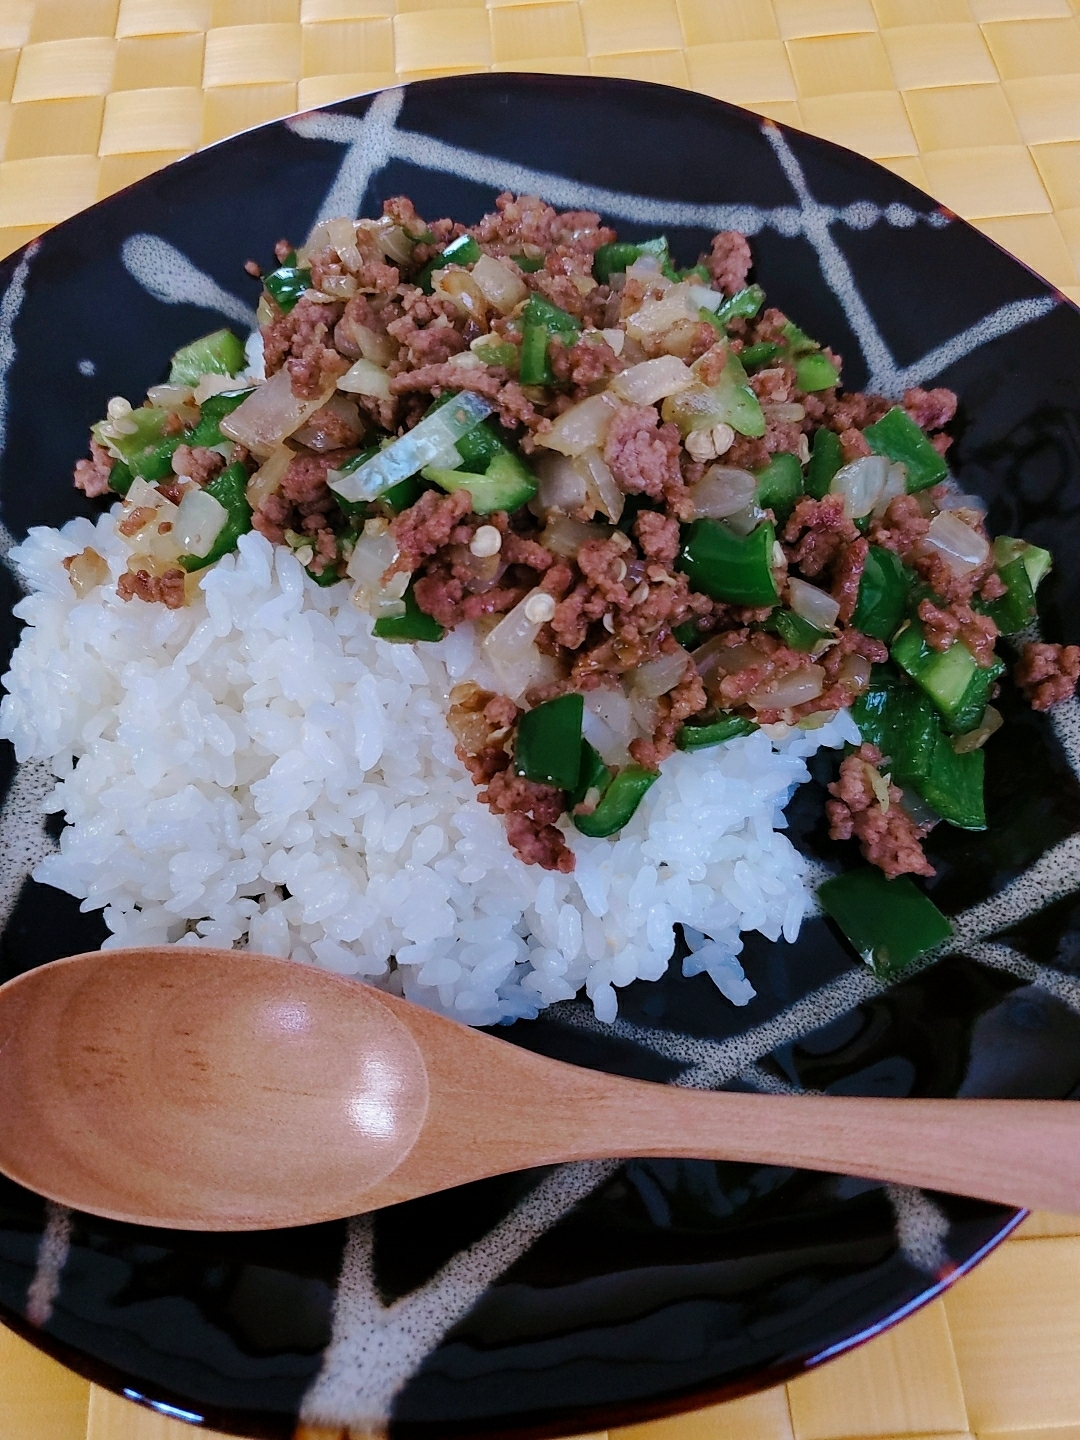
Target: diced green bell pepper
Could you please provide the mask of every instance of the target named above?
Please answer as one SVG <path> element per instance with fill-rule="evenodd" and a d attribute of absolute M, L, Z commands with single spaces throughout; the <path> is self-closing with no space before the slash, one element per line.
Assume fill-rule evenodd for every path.
<path fill-rule="evenodd" d="M 685 530 L 677 565 L 687 575 L 692 588 L 715 599 L 750 607 L 774 606 L 779 598 L 772 569 L 775 529 L 768 520 L 759 525 L 747 536 L 738 536 L 718 521 L 706 518 L 695 521 Z"/>
<path fill-rule="evenodd" d="M 478 244 L 472 236 L 464 234 L 450 242 L 440 254 L 432 258 L 422 269 L 415 282 L 426 294 L 431 294 L 433 289 L 432 283 L 434 272 L 452 263 L 463 266 L 475 264 L 481 257 L 482 253 Z"/>
<path fill-rule="evenodd" d="M 431 616 L 421 610 L 416 601 L 413 585 L 410 584 L 403 598 L 407 613 L 401 616 L 383 617 L 376 620 L 373 627 L 373 633 L 378 638 L 397 643 L 425 641 L 436 642 L 442 639 L 446 633 L 444 627 Z"/>
<path fill-rule="evenodd" d="M 823 426 L 815 432 L 805 482 L 806 493 L 816 499 L 822 499 L 829 491 L 833 479 L 842 464 L 842 449 L 838 434 Z"/>
<path fill-rule="evenodd" d="M 892 638 L 904 615 L 911 586 L 911 578 L 897 554 L 886 548 L 870 545 L 860 581 L 856 606 L 852 619 L 853 628 L 884 642 Z"/>
<path fill-rule="evenodd" d="M 206 399 L 200 408 L 200 419 L 185 438 L 185 443 L 193 446 L 211 447 L 221 443 L 225 439 L 220 430 L 220 421 L 239 406 L 253 391 L 254 386 L 243 389 L 221 392 Z"/>
<path fill-rule="evenodd" d="M 570 810 L 583 802 L 590 789 L 596 789 L 602 798 L 612 780 L 612 772 L 594 747 L 584 737 L 581 742 L 581 761 L 578 782 L 568 796 Z"/>
<path fill-rule="evenodd" d="M 703 635 L 695 621 L 686 621 L 672 628 L 672 634 L 680 646 L 688 650 L 693 650 L 703 643 Z"/>
<path fill-rule="evenodd" d="M 998 571 L 999 578 L 1006 586 L 1006 594 L 985 605 L 985 611 L 993 620 L 1002 634 L 1011 635 L 1023 630 L 1036 616 L 1036 601 L 1028 570 L 1022 559 L 1018 558 L 1001 567 Z"/>
<path fill-rule="evenodd" d="M 1005 668 L 997 658 L 990 667 L 980 668 L 968 647 L 956 640 L 944 653 L 927 646 L 921 625 L 916 620 L 894 640 L 891 649 L 892 658 L 932 700 L 942 715 L 947 729 L 954 734 L 965 733 L 977 724 L 989 699 L 992 687 Z"/>
<path fill-rule="evenodd" d="M 486 365 L 494 367 L 512 368 L 517 364 L 519 353 L 518 347 L 511 342 L 498 340 L 493 338 L 490 343 L 476 346 L 472 351 Z"/>
<path fill-rule="evenodd" d="M 756 723 L 740 716 L 731 715 L 710 723 L 702 724 L 684 724 L 677 736 L 677 744 L 680 749 L 691 752 L 715 746 L 734 738 L 751 734 L 759 728 Z"/>
<path fill-rule="evenodd" d="M 754 369 L 782 355 L 783 347 L 773 342 L 761 342 L 744 348 L 739 353 L 740 360 L 746 370 Z"/>
<path fill-rule="evenodd" d="M 710 285 L 712 276 L 704 264 L 698 264 L 678 271 L 680 281 L 693 280 L 703 285 Z"/>
<path fill-rule="evenodd" d="M 536 495 L 538 487 L 536 479 L 522 461 L 510 451 L 504 451 L 493 458 L 482 475 L 462 469 L 451 470 L 427 467 L 421 472 L 424 478 L 433 482 L 448 492 L 463 489 L 470 491 L 473 512 L 480 516 L 500 511 L 511 512 L 526 504 Z"/>
<path fill-rule="evenodd" d="M 936 743 L 942 732 L 936 712 L 928 697 L 912 685 L 906 684 L 883 667 L 874 666 L 869 688 L 853 702 L 851 712 L 865 743 L 875 744 L 887 761 L 885 768 L 898 784 L 918 787 L 930 770 Z"/>
<path fill-rule="evenodd" d="M 248 476 L 244 466 L 238 462 L 229 466 L 202 488 L 225 508 L 226 520 L 211 549 L 206 556 L 185 555 L 180 557 L 179 563 L 187 572 L 193 572 L 210 565 L 235 549 L 241 535 L 252 529 L 252 510 L 246 498 Z"/>
<path fill-rule="evenodd" d="M 666 263 L 670 265 L 668 243 L 665 235 L 639 243 L 629 242 L 615 242 L 599 247 L 594 254 L 593 275 L 599 284 L 607 284 L 613 274 L 623 272 L 644 254 L 656 255 L 662 266 Z"/>
<path fill-rule="evenodd" d="M 838 370 L 824 354 L 817 352 L 796 358 L 795 371 L 796 388 L 803 392 L 815 392 L 831 388 L 837 385 L 840 378 Z"/>
<path fill-rule="evenodd" d="M 119 457 L 128 467 L 133 477 L 140 477 L 148 481 L 156 481 L 172 474 L 171 461 L 176 449 L 185 439 L 183 433 L 165 435 L 164 428 L 172 413 L 161 407 L 143 406 L 132 410 L 126 418 L 135 428 L 130 434 L 104 436 L 104 427 L 112 428 L 106 420 L 91 426 L 91 434 L 113 454 L 119 453 Z"/>
<path fill-rule="evenodd" d="M 892 407 L 881 420 L 865 428 L 863 434 L 873 452 L 905 465 L 907 473 L 906 487 L 909 494 L 939 483 L 948 476 L 948 467 L 944 459 L 933 446 L 921 428 L 899 407 Z"/>
<path fill-rule="evenodd" d="M 303 268 L 298 268 L 294 264 L 282 266 L 264 277 L 263 283 L 266 290 L 274 300 L 284 315 L 290 313 L 305 290 L 311 288 L 311 270 Z"/>
<path fill-rule="evenodd" d="M 803 492 L 803 481 L 802 470 L 797 457 L 791 453 L 783 452 L 774 455 L 767 468 L 758 474 L 755 502 L 763 509 L 771 509 L 779 520 L 785 520 Z"/>
<path fill-rule="evenodd" d="M 544 261 L 543 257 L 533 257 L 522 255 L 509 257 L 514 262 L 523 273 L 535 273 L 544 267 Z"/>
<path fill-rule="evenodd" d="M 809 354 L 820 350 L 820 345 L 793 322 L 789 320 L 781 327 L 788 353 L 793 357 Z"/>
<path fill-rule="evenodd" d="M 949 738 L 940 733 L 936 741 L 928 773 L 918 782 L 917 789 L 924 799 L 947 821 L 957 827 L 968 830 L 984 830 L 986 826 L 984 795 L 984 752 L 981 748 L 957 755 Z"/>
<path fill-rule="evenodd" d="M 739 433 L 749 438 L 761 438 L 765 432 L 765 419 L 758 399 L 748 382 L 745 370 L 736 354 L 731 352 L 714 390 L 721 405 L 721 420 L 729 425 Z"/>
<path fill-rule="evenodd" d="M 952 935 L 952 924 L 906 874 L 889 881 L 878 868 L 867 866 L 829 879 L 818 887 L 818 899 L 861 957 L 880 977 L 890 979 L 919 957 Z"/>
<path fill-rule="evenodd" d="M 991 698 L 993 687 L 1005 670 L 1004 662 L 996 657 L 989 667 L 977 667 L 969 682 L 960 703 L 952 717 L 948 719 L 946 728 L 953 734 L 964 734 L 978 725 Z"/>
<path fill-rule="evenodd" d="M 760 311 L 765 299 L 765 293 L 761 286 L 753 284 L 736 292 L 722 301 L 716 310 L 712 313 L 714 318 L 721 326 L 725 326 L 736 318 L 751 319 Z"/>
<path fill-rule="evenodd" d="M 589 837 L 602 838 L 614 834 L 629 822 L 646 792 L 659 777 L 659 773 L 633 763 L 621 769 L 611 782 L 596 808 L 590 815 L 573 815 L 574 824 L 579 831 Z"/>
<path fill-rule="evenodd" d="M 243 344 L 231 330 L 223 328 L 194 341 L 178 350 L 172 357 L 169 384 L 195 385 L 204 374 L 235 375 L 244 368 L 246 358 Z"/>
<path fill-rule="evenodd" d="M 569 692 L 523 713 L 518 723 L 514 748 L 515 770 L 530 781 L 551 785 L 559 789 L 571 792 L 577 788 L 581 771 L 582 745 L 583 695 Z"/>
<path fill-rule="evenodd" d="M 120 497 L 126 496 L 135 478 L 129 466 L 121 461 L 115 461 L 109 475 L 109 488 Z"/>
<path fill-rule="evenodd" d="M 1032 590 L 1036 590 L 1052 567 L 1052 557 L 1050 552 L 1019 538 L 1004 536 L 1000 536 L 993 541 L 992 554 L 995 566 L 1000 570 L 1004 566 L 1016 560 L 1021 560 L 1027 571 Z"/>
<path fill-rule="evenodd" d="M 820 642 L 831 638 L 831 632 L 823 632 L 792 611 L 777 608 L 766 621 L 764 628 L 776 634 L 789 648 L 802 652 L 810 652 Z"/>
<path fill-rule="evenodd" d="M 575 317 L 534 293 L 527 302 L 521 315 L 523 337 L 519 365 L 519 379 L 523 385 L 550 385 L 555 381 L 547 355 L 549 341 L 557 335 L 568 345 L 572 345 L 581 331 L 581 324 Z"/>

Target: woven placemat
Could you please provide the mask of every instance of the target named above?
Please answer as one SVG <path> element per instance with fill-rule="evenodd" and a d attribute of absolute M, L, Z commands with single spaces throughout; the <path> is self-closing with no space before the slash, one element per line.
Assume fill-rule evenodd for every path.
<path fill-rule="evenodd" d="M 441 0 L 0 0 L 0 256 L 86 205 L 203 144 L 263 121 L 396 81 L 481 69 L 534 70 L 635 77 L 697 89 L 850 146 L 890 167 L 966 217 L 1080 304 L 1080 0 L 534 0 L 530 3 Z M 960 1440 L 1080 1440 L 1080 1220 L 1040 1216 L 947 1295 L 893 1331 L 784 1388 L 680 1418 L 612 1432 L 620 1440 Z M 0 1328 L 0 1440 L 185 1440 L 191 1429 L 92 1387 Z"/>

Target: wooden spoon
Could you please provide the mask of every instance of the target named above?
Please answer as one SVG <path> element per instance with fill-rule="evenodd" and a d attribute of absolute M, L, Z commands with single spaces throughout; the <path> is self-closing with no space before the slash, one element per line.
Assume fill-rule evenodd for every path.
<path fill-rule="evenodd" d="M 306 1224 L 366 1211 L 498 1173 L 577 1159 L 638 1156 L 699 1157 L 795 1166 L 912 1184 L 1033 1208 L 1080 1210 L 1080 1106 L 1058 1101 L 883 1099 L 706 1092 L 629 1080 L 543 1058 L 348 979 L 288 961 L 227 950 L 171 947 L 96 952 L 27 971 L 0 990 L 0 1169 L 17 1182 L 72 1207 L 124 1221 L 199 1230 L 242 1230 Z"/>

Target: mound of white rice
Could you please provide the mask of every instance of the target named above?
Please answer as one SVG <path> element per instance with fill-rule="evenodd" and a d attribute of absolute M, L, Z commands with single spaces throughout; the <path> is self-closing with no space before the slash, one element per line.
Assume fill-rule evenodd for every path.
<path fill-rule="evenodd" d="M 250 947 L 373 980 L 474 1025 L 526 1016 L 585 987 L 601 1019 L 615 1019 L 617 986 L 662 975 L 672 954 L 676 921 L 692 927 L 688 974 L 706 969 L 736 1004 L 754 994 L 737 961 L 741 929 L 794 940 L 808 904 L 802 859 L 782 833 L 782 808 L 807 774 L 802 757 L 858 738 L 849 717 L 772 742 L 761 732 L 705 752 L 672 756 L 631 823 L 612 840 L 593 840 L 569 830 L 577 871 L 566 877 L 523 864 L 510 852 L 501 821 L 479 804 L 445 721 L 449 690 L 464 677 L 489 685 L 469 626 L 433 646 L 394 645 L 372 638 L 370 618 L 349 604 L 347 588 L 315 586 L 290 554 L 253 533 L 202 579 L 202 601 L 180 611 L 120 598 L 108 584 L 79 601 L 60 562 L 91 544 L 119 575 L 129 552 L 105 517 L 35 531 L 11 553 L 32 591 L 15 612 L 29 623 L 4 682 L 0 727 L 20 756 L 48 762 L 59 781 L 47 807 L 68 817 L 59 853 L 44 860 L 34 876 L 103 909 L 114 945 L 172 942 Z M 586 730 L 603 752 L 611 734 L 591 715 Z"/>

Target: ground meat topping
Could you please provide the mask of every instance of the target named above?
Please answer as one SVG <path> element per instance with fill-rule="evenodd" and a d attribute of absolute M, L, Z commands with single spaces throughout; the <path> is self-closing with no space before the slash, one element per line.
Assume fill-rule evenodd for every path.
<path fill-rule="evenodd" d="M 842 762 L 838 779 L 827 787 L 833 798 L 826 803 L 830 837 L 837 840 L 858 839 L 864 858 L 882 870 L 889 880 L 903 873 L 931 876 L 935 873 L 919 843 L 928 831 L 915 823 L 902 806 L 902 792 L 880 773 L 881 753 L 874 745 L 864 744 Z"/>
<path fill-rule="evenodd" d="M 91 459 L 80 459 L 76 464 L 74 472 L 74 485 L 90 499 L 106 494 L 109 489 L 109 479 L 115 460 L 96 439 L 90 441 Z"/>
<path fill-rule="evenodd" d="M 1013 671 L 1014 678 L 1034 710 L 1046 710 L 1072 696 L 1080 679 L 1080 646 L 1033 642 L 1025 645 L 1020 659 Z"/>
<path fill-rule="evenodd" d="M 166 570 L 162 575 L 154 576 L 144 569 L 127 571 L 120 575 L 117 584 L 117 593 L 126 601 L 136 598 L 146 602 L 161 601 L 168 609 L 180 609 L 186 604 L 185 589 L 185 572 L 179 568 Z"/>

